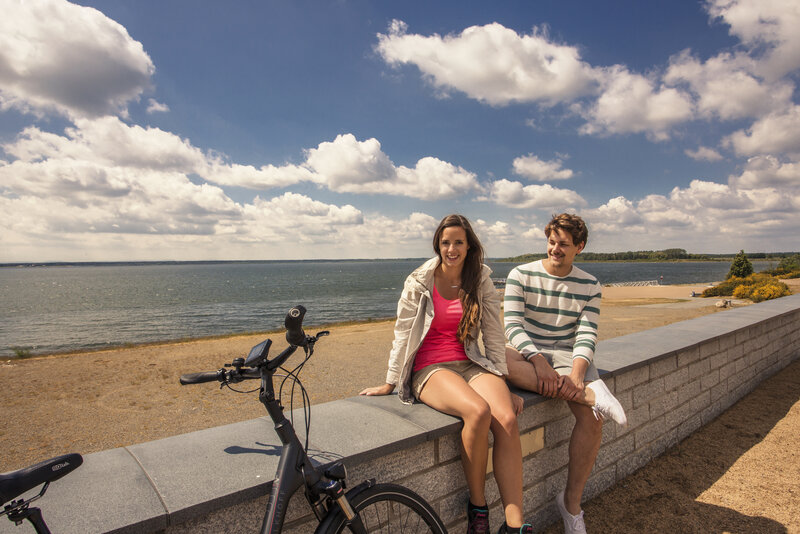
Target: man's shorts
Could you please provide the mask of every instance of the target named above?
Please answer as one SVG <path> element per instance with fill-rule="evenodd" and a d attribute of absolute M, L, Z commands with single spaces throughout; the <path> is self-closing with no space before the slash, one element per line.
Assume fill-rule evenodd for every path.
<path fill-rule="evenodd" d="M 419 400 L 419 396 L 427 380 L 436 372 L 443 369 L 451 371 L 462 377 L 467 383 L 484 374 L 492 374 L 487 370 L 468 359 L 448 362 L 436 363 L 424 367 L 412 375 L 411 389 L 415 398 Z"/>
<path fill-rule="evenodd" d="M 544 356 L 547 361 L 559 375 L 569 375 L 572 370 L 573 362 L 573 354 L 571 349 L 549 348 L 540 348 L 539 352 Z M 599 379 L 599 374 L 594 362 L 590 362 L 584 377 L 584 382 L 591 382 Z M 528 360 L 537 354 L 533 352 Z M 513 349 L 509 344 L 507 347 Z"/>

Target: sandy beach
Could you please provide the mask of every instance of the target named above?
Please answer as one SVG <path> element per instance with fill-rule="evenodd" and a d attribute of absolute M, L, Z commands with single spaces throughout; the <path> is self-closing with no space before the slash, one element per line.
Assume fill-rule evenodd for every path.
<path fill-rule="evenodd" d="M 0 434 L 0 473 L 58 454 L 75 451 L 85 454 L 262 416 L 264 411 L 254 394 L 239 395 L 211 384 L 180 387 L 177 379 L 183 373 L 216 369 L 242 355 L 267 336 L 274 340 L 273 352 L 286 346 L 281 334 L 237 336 L 5 361 L 0 364 L 0 401 L 7 416 Z M 383 383 L 392 335 L 392 320 L 330 327 L 331 335 L 322 339 L 300 377 L 314 404 L 357 395 L 362 387 Z M 720 311 L 714 299 L 690 298 L 692 290 L 699 294 L 707 285 L 644 287 L 604 287 L 599 339 L 607 339 Z M 717 475 L 729 476 L 740 461 L 758 448 L 759 474 L 765 470 L 761 459 L 776 458 L 767 438 L 780 433 L 773 447 L 795 449 L 781 440 L 796 434 L 800 420 L 800 364 L 795 364 L 758 389 L 770 389 L 749 409 L 763 412 L 771 398 L 780 404 L 779 412 L 766 414 L 758 428 L 745 431 L 762 438 L 747 437 L 714 471 Z M 730 444 L 730 424 L 720 422 L 759 392 L 753 393 L 725 414 L 663 457 L 668 476 L 649 475 L 652 464 L 629 478 L 644 476 L 644 482 L 624 482 L 587 505 L 587 515 L 611 517 L 605 511 L 607 506 L 618 506 L 626 493 L 643 494 L 642 484 L 653 496 L 650 500 L 622 503 L 660 508 L 670 492 L 653 494 L 653 485 L 676 480 L 676 467 L 701 468 L 683 459 L 694 458 L 698 451 L 710 443 L 697 435 L 712 432 L 711 442 Z M 768 509 L 776 508 L 772 517 L 790 531 L 800 532 L 798 514 L 786 519 L 787 508 L 797 510 L 800 488 L 797 456 L 793 456 L 793 489 L 770 497 Z M 683 475 L 693 482 L 678 498 L 675 513 L 703 512 L 707 507 L 695 505 L 687 512 L 680 507 L 688 495 L 712 506 L 729 508 L 736 505 L 728 491 L 710 491 L 704 478 L 699 484 L 704 491 L 699 495 L 693 471 Z M 763 516 L 766 511 L 750 502 L 765 500 L 748 492 L 742 498 L 746 505 L 738 514 Z M 587 521 L 591 531 L 626 532 L 631 528 L 594 523 L 599 517 Z M 307 331 L 314 333 L 313 310 L 309 310 Z M 635 530 L 662 531 L 675 529 L 666 527 Z M 733 526 L 731 532 L 752 531 Z M 780 396 L 769 392 L 782 387 Z M 758 528 L 764 532 L 787 532 Z"/>

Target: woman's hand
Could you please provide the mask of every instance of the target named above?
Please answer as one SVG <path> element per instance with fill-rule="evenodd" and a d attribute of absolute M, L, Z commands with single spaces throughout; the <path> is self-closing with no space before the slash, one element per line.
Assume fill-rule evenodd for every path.
<path fill-rule="evenodd" d="M 520 415 L 524 408 L 524 400 L 518 395 L 514 393 L 511 393 L 511 398 L 514 411 L 515 415 Z"/>
<path fill-rule="evenodd" d="M 384 385 L 364 389 L 358 394 L 361 395 L 372 396 L 387 395 L 393 392 L 395 386 L 391 384 L 385 383 Z"/>

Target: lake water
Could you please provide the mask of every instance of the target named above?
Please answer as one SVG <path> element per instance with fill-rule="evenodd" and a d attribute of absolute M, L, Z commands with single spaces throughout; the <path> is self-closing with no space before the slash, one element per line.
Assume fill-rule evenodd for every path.
<path fill-rule="evenodd" d="M 315 261 L 193 264 L 109 265 L 0 268 L 0 357 L 13 357 L 19 350 L 34 354 L 96 349 L 119 345 L 278 329 L 282 327 L 286 311 L 296 303 L 307 307 L 306 323 L 314 325 L 345 321 L 393 318 L 404 278 L 423 261 L 421 259 L 377 261 Z M 597 277 L 602 284 L 663 278 L 664 284 L 701 283 L 724 279 L 730 266 L 729 262 L 691 262 L 687 263 L 602 263 L 576 264 Z M 496 278 L 504 278 L 515 265 L 511 263 L 490 263 Z M 768 262 L 752 262 L 756 271 L 775 266 Z"/>

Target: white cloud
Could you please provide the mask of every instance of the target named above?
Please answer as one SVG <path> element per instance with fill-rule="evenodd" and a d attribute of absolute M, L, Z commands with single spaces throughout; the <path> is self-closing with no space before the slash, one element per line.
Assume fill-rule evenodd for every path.
<path fill-rule="evenodd" d="M 701 146 L 694 150 L 688 149 L 683 152 L 691 158 L 698 161 L 707 161 L 711 162 L 723 160 L 723 156 L 716 150 L 708 147 Z"/>
<path fill-rule="evenodd" d="M 169 107 L 165 104 L 157 102 L 154 98 L 149 98 L 148 100 L 147 113 L 150 114 L 158 112 L 169 112 Z"/>
<path fill-rule="evenodd" d="M 646 77 L 632 73 L 620 65 L 605 69 L 602 93 L 596 101 L 588 106 L 576 106 L 580 113 L 588 122 L 579 129 L 582 134 L 596 135 L 638 133 L 645 133 L 654 140 L 663 141 L 670 137 L 670 130 L 676 125 L 692 119 L 693 111 L 693 104 L 689 95 L 677 89 L 661 85 L 656 87 L 657 83 Z"/>
<path fill-rule="evenodd" d="M 519 182 L 502 179 L 492 183 L 489 187 L 488 196 L 484 199 L 499 205 L 520 209 L 537 208 L 557 208 L 562 210 L 568 207 L 587 204 L 582 197 L 572 190 L 555 188 L 548 184 L 540 185 L 524 185 Z"/>
<path fill-rule="evenodd" d="M 305 166 L 314 172 L 313 180 L 337 192 L 389 194 L 425 199 L 437 199 L 450 198 L 478 189 L 475 174 L 433 157 L 426 157 L 419 160 L 414 168 L 395 166 L 381 148 L 379 141 L 374 138 L 359 142 L 352 134 L 338 135 L 334 141 L 321 143 L 317 148 L 308 150 Z"/>
<path fill-rule="evenodd" d="M 778 188 L 787 191 L 793 190 L 800 193 L 800 162 L 780 162 L 777 158 L 770 156 L 757 156 L 749 159 L 741 176 L 730 176 L 730 183 L 736 187 L 742 189 Z"/>
<path fill-rule="evenodd" d="M 40 114 L 53 111 L 73 118 L 84 117 L 96 117 L 108 114 L 127 116 L 127 103 L 138 98 L 150 85 L 155 67 L 140 43 L 132 39 L 125 28 L 93 8 L 79 6 L 58 0 L 34 0 L 3 3 L 3 15 L 0 19 L 0 85 L 0 109 L 16 108 L 22 111 Z"/>
<path fill-rule="evenodd" d="M 492 105 L 505 105 L 515 102 L 539 102 L 550 104 L 568 101 L 591 92 L 595 81 L 593 69 L 581 60 L 577 48 L 550 42 L 544 31 L 534 28 L 530 35 L 521 35 L 497 23 L 469 27 L 457 35 L 442 36 L 435 34 L 427 37 L 407 33 L 407 24 L 394 19 L 387 34 L 379 34 L 376 49 L 386 62 L 392 65 L 412 64 L 418 67 L 425 78 L 439 90 L 444 92 L 454 89 L 464 92 L 470 97 Z"/>
<path fill-rule="evenodd" d="M 740 39 L 742 43 L 763 56 L 763 60 L 759 61 L 758 70 L 760 75 L 770 79 L 776 79 L 800 67 L 800 34 L 797 30 L 800 25 L 800 8 L 795 0 L 706 0 L 706 6 L 710 15 L 721 19 L 730 26 L 730 33 Z"/>
<path fill-rule="evenodd" d="M 573 170 L 563 168 L 563 161 L 559 158 L 549 161 L 541 160 L 537 155 L 529 154 L 530 155 L 517 157 L 513 162 L 513 169 L 516 174 L 534 180 L 542 182 L 552 180 L 564 180 L 572 178 L 574 174 Z"/>
<path fill-rule="evenodd" d="M 796 155 L 800 154 L 800 106 L 795 106 L 785 112 L 771 114 L 756 121 L 746 130 L 739 130 L 725 138 L 722 142 L 727 146 L 731 146 L 739 156 L 752 156 L 766 154 L 777 154 Z"/>
<path fill-rule="evenodd" d="M 757 62 L 751 58 L 742 54 L 733 55 L 726 53 L 720 54 L 703 63 L 691 56 L 688 50 L 672 58 L 664 80 L 669 84 L 688 83 L 692 91 L 698 95 L 697 108 L 700 115 L 706 118 L 718 117 L 727 120 L 749 117 L 758 117 L 773 111 L 784 109 L 790 105 L 794 87 L 789 81 L 767 83 L 752 73 L 757 70 Z"/>

